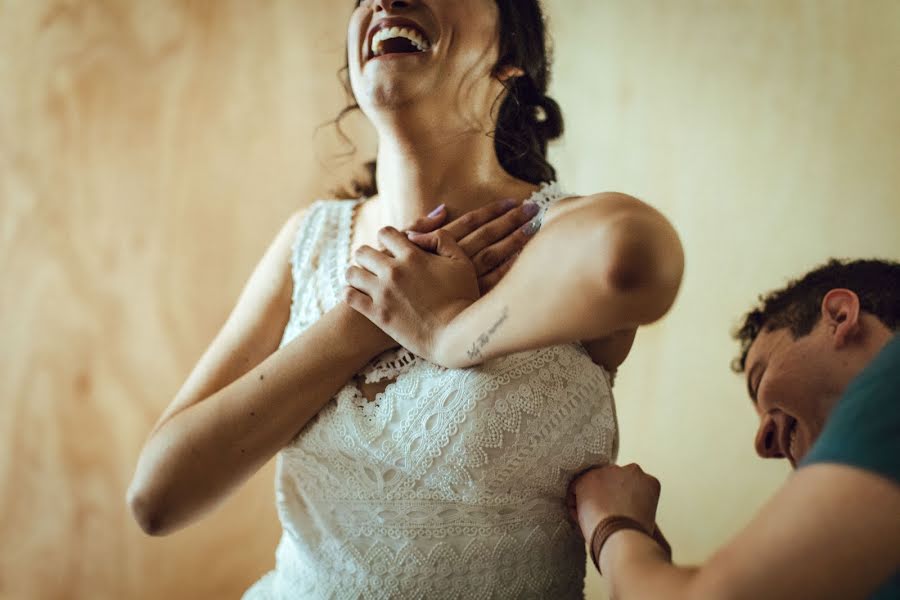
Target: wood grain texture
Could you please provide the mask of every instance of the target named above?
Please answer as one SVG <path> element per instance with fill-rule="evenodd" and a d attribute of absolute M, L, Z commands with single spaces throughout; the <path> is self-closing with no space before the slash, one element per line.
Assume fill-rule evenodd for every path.
<path fill-rule="evenodd" d="M 0 0 L 0 415 L 0 598 L 235 598 L 271 564 L 279 530 L 273 507 L 271 464 L 207 519 L 169 538 L 147 539 L 129 518 L 123 496 L 144 437 L 230 309 L 243 282 L 284 217 L 349 176 L 349 165 L 333 156 L 344 148 L 322 124 L 335 117 L 346 100 L 337 81 L 349 5 L 299 0 Z M 681 296 L 670 318 L 643 333 L 617 384 L 625 461 L 639 460 L 663 481 L 661 522 L 680 559 L 701 560 L 742 524 L 785 475 L 784 468 L 760 463 L 751 454 L 752 417 L 739 381 L 726 368 L 734 351 L 727 332 L 757 294 L 833 255 L 900 256 L 900 172 L 900 4 L 889 0 L 649 1 L 547 0 L 556 46 L 554 91 L 569 124 L 568 137 L 551 152 L 563 180 L 573 191 L 620 190 L 638 195 L 668 213 L 684 235 L 689 269 Z M 358 121 L 348 128 L 361 134 L 359 160 L 372 153 L 371 136 Z M 604 598 L 601 584 L 591 575 L 588 598 Z"/>
<path fill-rule="evenodd" d="M 287 215 L 342 179 L 340 161 L 329 161 L 329 152 L 342 149 L 315 128 L 335 116 L 345 101 L 336 75 L 344 48 L 345 11 L 302 2 L 151 2 L 76 1 L 0 3 L 0 268 L 5 276 L 0 297 L 0 390 L 3 402 L 0 417 L 0 598 L 233 598 L 272 565 L 279 530 L 273 504 L 271 464 L 210 518 L 167 539 L 145 538 L 127 514 L 123 496 L 144 437 L 230 309 L 249 272 Z"/>

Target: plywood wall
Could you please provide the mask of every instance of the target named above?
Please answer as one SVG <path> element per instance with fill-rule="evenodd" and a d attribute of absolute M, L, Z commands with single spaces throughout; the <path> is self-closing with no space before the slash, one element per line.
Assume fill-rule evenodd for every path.
<path fill-rule="evenodd" d="M 210 519 L 167 539 L 149 539 L 141 533 L 125 510 L 124 495 L 142 440 L 224 318 L 254 263 L 288 214 L 324 191 L 341 169 L 327 154 L 340 148 L 326 135 L 315 136 L 316 127 L 336 115 L 344 100 L 336 75 L 344 42 L 344 13 L 317 2 L 27 1 L 0 3 L 0 269 L 0 353 L 0 545 L 0 598 L 232 598 L 272 565 L 279 527 L 274 513 L 271 465 Z"/>
<path fill-rule="evenodd" d="M 346 14 L 342 5 L 302 0 L 239 1 L 135 0 L 0 0 L 0 424 L 0 598 L 234 598 L 272 563 L 278 528 L 273 507 L 271 464 L 210 518 L 170 538 L 146 539 L 126 513 L 123 498 L 143 437 L 224 318 L 255 261 L 286 215 L 347 177 L 349 168 L 333 155 L 343 149 L 321 124 L 334 117 L 345 101 L 335 76 L 341 60 Z M 670 318 L 642 334 L 618 384 L 624 460 L 639 460 L 664 481 L 660 520 L 682 559 L 699 561 L 744 521 L 787 472 L 753 459 L 750 444 L 754 423 L 739 380 L 729 374 L 729 328 L 756 294 L 832 255 L 900 256 L 900 144 L 900 5 L 890 0 L 755 2 L 548 0 L 557 59 L 554 91 L 571 127 L 552 154 L 566 185 L 579 192 L 615 189 L 639 195 L 667 212 L 683 233 L 689 261 L 684 290 Z M 601 584 L 591 577 L 589 597 L 604 598 Z M 363 140 L 360 159 L 373 147 Z"/>

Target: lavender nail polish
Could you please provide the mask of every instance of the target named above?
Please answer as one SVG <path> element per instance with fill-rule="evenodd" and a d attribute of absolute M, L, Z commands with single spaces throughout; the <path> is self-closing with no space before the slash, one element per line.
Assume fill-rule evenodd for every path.
<path fill-rule="evenodd" d="M 521 227 L 521 231 L 526 235 L 533 235 L 539 231 L 541 224 L 538 220 L 533 220 Z"/>
<path fill-rule="evenodd" d="M 439 215 L 444 209 L 445 208 L 445 204 L 441 204 L 430 213 L 426 216 L 431 217 L 435 217 Z"/>

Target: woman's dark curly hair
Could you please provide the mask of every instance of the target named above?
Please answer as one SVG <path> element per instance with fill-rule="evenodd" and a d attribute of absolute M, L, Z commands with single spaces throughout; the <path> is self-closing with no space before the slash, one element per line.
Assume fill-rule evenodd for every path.
<path fill-rule="evenodd" d="M 732 362 L 732 369 L 739 373 L 744 371 L 749 348 L 760 332 L 787 328 L 795 339 L 809 334 L 821 318 L 821 306 L 825 296 L 830 290 L 843 288 L 853 291 L 859 298 L 860 310 L 874 315 L 890 329 L 896 331 L 900 328 L 900 263 L 886 260 L 864 260 L 844 261 L 833 259 L 798 279 L 789 282 L 786 287 L 760 297 L 760 305 L 745 316 L 741 325 L 733 334 L 741 347 L 740 355 Z"/>
<path fill-rule="evenodd" d="M 506 66 L 518 67 L 525 74 L 502 82 L 507 91 L 500 107 L 496 127 L 492 134 L 499 163 L 511 176 L 535 184 L 557 179 L 555 169 L 547 160 L 547 143 L 560 137 L 564 131 L 563 119 L 559 105 L 547 95 L 552 59 L 549 51 L 544 16 L 539 0 L 495 0 L 499 10 L 499 59 L 494 71 Z M 353 183 L 347 195 L 369 197 L 378 193 L 375 178 L 376 162 L 366 162 L 367 177 Z M 349 113 L 360 108 L 354 99 L 353 103 L 342 110 L 335 120 L 340 135 L 346 141 L 352 143 L 340 129 L 340 121 Z M 346 64 L 338 74 L 350 98 L 354 98 L 348 75 L 349 68 Z"/>

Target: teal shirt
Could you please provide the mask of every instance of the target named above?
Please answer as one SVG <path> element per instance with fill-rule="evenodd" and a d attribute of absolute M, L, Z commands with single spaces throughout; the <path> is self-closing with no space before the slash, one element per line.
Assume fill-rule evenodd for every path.
<path fill-rule="evenodd" d="M 800 465 L 801 467 L 813 464 L 827 463 L 847 465 L 877 474 L 900 485 L 900 335 L 897 335 L 851 383 L 827 419 L 824 430 Z M 870 598 L 876 600 L 900 600 L 900 569 L 893 577 Z"/>

